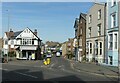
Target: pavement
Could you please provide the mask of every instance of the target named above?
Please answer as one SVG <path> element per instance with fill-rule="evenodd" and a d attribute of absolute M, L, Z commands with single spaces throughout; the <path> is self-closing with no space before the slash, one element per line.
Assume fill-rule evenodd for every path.
<path fill-rule="evenodd" d="M 82 62 L 82 63 L 74 61 L 75 60 L 70 60 L 72 64 L 73 68 L 77 70 L 86 72 L 91 73 L 104 75 L 114 77 L 118 77 L 118 75 L 120 75 L 118 67 L 106 66 L 102 65 L 98 65 L 91 63 L 87 63 L 83 62 L 85 63 Z"/>

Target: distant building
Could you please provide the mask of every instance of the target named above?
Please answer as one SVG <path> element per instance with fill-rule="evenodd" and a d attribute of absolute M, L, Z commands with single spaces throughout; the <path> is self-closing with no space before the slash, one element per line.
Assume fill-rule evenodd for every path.
<path fill-rule="evenodd" d="M 69 38 L 68 41 L 64 42 L 62 45 L 62 56 L 67 57 L 68 58 L 70 54 L 73 58 L 72 54 L 73 56 L 74 54 L 74 45 L 73 47 L 74 38 Z"/>
<path fill-rule="evenodd" d="M 117 5 L 119 5 L 117 1 L 118 0 L 110 0 L 112 1 L 108 1 L 107 4 L 107 25 L 106 36 L 107 34 L 106 43 L 107 41 L 106 45 L 107 49 L 106 54 L 106 62 L 108 65 L 117 66 L 118 66 L 118 30 L 119 32 L 118 27 L 119 27 L 118 18 L 118 14 L 120 11 L 118 9 L 119 6 Z"/>
<path fill-rule="evenodd" d="M 65 57 L 67 53 L 67 42 L 64 42 L 62 45 L 62 56 L 64 56 Z"/>
<path fill-rule="evenodd" d="M 4 51 L 4 54 L 8 54 L 8 52 L 10 52 L 14 51 L 16 54 L 16 58 L 19 59 L 27 59 L 33 54 L 35 54 L 35 59 L 40 59 L 41 57 L 40 50 L 41 52 L 41 39 L 37 36 L 37 32 L 36 28 L 34 32 L 28 28 L 27 28 L 22 31 L 13 32 L 11 29 L 9 32 L 5 32 L 4 35 L 3 39 L 4 41 L 3 47 Z"/>
<path fill-rule="evenodd" d="M 88 60 L 89 61 L 98 61 L 98 63 L 103 63 L 105 59 L 105 48 L 104 50 L 105 46 L 104 48 L 105 44 L 105 29 L 106 31 L 105 26 L 106 21 L 105 18 L 106 17 L 105 14 L 106 16 L 105 10 L 106 12 L 106 7 L 104 3 L 94 3 L 94 5 L 90 8 L 88 13 L 87 14 L 86 21 L 87 19 L 86 28 L 86 57 Z"/>
<path fill-rule="evenodd" d="M 74 45 L 73 47 L 74 38 L 69 38 L 67 44 L 67 55 L 71 55 L 72 57 L 74 54 Z M 67 57 L 70 58 L 69 56 Z"/>
<path fill-rule="evenodd" d="M 0 38 L 0 57 L 2 57 L 3 47 L 3 38 Z"/>
<path fill-rule="evenodd" d="M 78 45 L 78 38 L 77 40 L 78 36 L 77 37 L 78 33 L 77 35 L 78 31 L 79 21 L 79 18 L 76 18 L 75 21 L 74 25 L 75 31 L 75 36 L 73 44 L 74 46 L 74 52 L 76 62 L 78 59 L 78 53 L 79 55 L 78 50 L 79 52 Z"/>

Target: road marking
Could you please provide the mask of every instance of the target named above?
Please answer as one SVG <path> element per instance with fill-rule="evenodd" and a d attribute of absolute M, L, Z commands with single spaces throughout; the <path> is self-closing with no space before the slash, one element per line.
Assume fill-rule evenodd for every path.
<path fill-rule="evenodd" d="M 9 69 L 6 69 L 0 68 L 0 70 L 3 70 L 7 71 Z"/>
<path fill-rule="evenodd" d="M 15 73 L 26 76 L 34 78 L 38 78 L 38 77 L 31 75 L 26 74 L 14 71 Z"/>

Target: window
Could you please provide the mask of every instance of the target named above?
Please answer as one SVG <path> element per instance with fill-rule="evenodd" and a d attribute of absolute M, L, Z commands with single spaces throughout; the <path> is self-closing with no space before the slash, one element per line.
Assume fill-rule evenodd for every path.
<path fill-rule="evenodd" d="M 32 39 L 22 39 L 21 41 L 21 45 L 31 45 L 32 43 Z"/>
<path fill-rule="evenodd" d="M 82 38 L 80 38 L 79 42 L 79 46 L 82 46 Z"/>
<path fill-rule="evenodd" d="M 98 55 L 98 41 L 95 42 L 95 47 L 96 51 L 95 54 Z"/>
<path fill-rule="evenodd" d="M 117 34 L 115 34 L 115 49 L 117 49 Z"/>
<path fill-rule="evenodd" d="M 32 40 L 32 45 L 34 45 L 34 40 Z"/>
<path fill-rule="evenodd" d="M 89 23 L 91 23 L 92 18 L 91 17 L 93 16 L 89 15 Z"/>
<path fill-rule="evenodd" d="M 109 50 L 112 50 L 113 46 L 113 35 L 111 33 L 109 36 Z"/>
<path fill-rule="evenodd" d="M 102 35 L 101 34 L 101 24 L 98 24 L 98 36 Z"/>
<path fill-rule="evenodd" d="M 9 44 L 8 43 L 6 39 L 5 41 L 5 45 Z"/>
<path fill-rule="evenodd" d="M 80 29 L 80 33 L 82 34 L 82 29 Z"/>
<path fill-rule="evenodd" d="M 92 43 L 90 43 L 90 54 L 92 54 Z"/>
<path fill-rule="evenodd" d="M 100 42 L 100 55 L 102 55 L 102 42 Z"/>
<path fill-rule="evenodd" d="M 87 42 L 86 45 L 86 51 L 88 55 L 89 52 L 89 42 Z"/>
<path fill-rule="evenodd" d="M 24 44 L 22 45 L 25 45 L 25 41 L 24 38 L 22 43 Z"/>
<path fill-rule="evenodd" d="M 98 10 L 98 19 L 101 19 L 101 10 L 102 9 Z"/>
<path fill-rule="evenodd" d="M 22 40 L 20 40 L 20 44 L 22 45 Z"/>
<path fill-rule="evenodd" d="M 91 27 L 89 27 L 89 37 L 91 37 Z"/>
<path fill-rule="evenodd" d="M 111 15 L 111 28 L 115 27 L 116 25 L 116 14 L 115 13 Z"/>
<path fill-rule="evenodd" d="M 11 39 L 11 45 L 15 44 L 14 43 L 13 39 L 12 41 Z"/>
<path fill-rule="evenodd" d="M 116 4 L 116 0 L 112 0 L 111 2 L 111 6 L 115 6 Z"/>

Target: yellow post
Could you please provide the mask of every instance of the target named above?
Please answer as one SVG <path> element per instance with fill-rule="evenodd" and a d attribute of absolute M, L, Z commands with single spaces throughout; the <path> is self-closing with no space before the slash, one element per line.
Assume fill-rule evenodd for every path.
<path fill-rule="evenodd" d="M 47 58 L 47 63 L 49 66 L 50 62 L 50 58 Z"/>
<path fill-rule="evenodd" d="M 47 61 L 45 59 L 43 63 L 45 64 L 43 65 L 47 65 Z"/>

